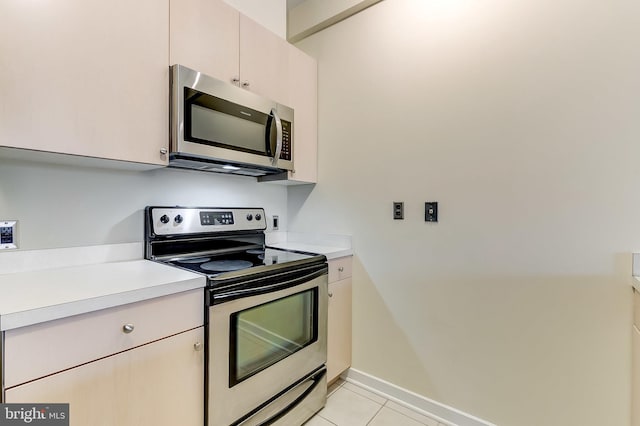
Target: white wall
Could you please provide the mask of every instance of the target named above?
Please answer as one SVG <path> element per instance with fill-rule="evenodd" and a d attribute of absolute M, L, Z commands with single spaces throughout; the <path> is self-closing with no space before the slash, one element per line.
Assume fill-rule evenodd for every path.
<path fill-rule="evenodd" d="M 63 166 L 0 159 L 0 219 L 19 219 L 19 243 L 22 250 L 107 244 L 144 241 L 143 210 L 148 205 L 218 206 L 223 207 L 264 207 L 268 217 L 280 215 L 282 230 L 286 230 L 286 217 L 287 195 L 286 188 L 271 184 L 260 184 L 250 177 L 230 176 L 174 169 L 160 169 L 142 172 Z"/>
<path fill-rule="evenodd" d="M 279 36 L 286 40 L 287 24 L 287 13 L 286 0 L 223 0 L 244 14 Z"/>
<path fill-rule="evenodd" d="M 504 0 L 386 0 L 297 44 L 319 61 L 319 184 L 312 190 L 302 187 L 289 189 L 289 229 L 293 231 L 353 234 L 355 242 L 353 367 L 500 425 L 611 425 L 629 425 L 631 307 L 630 252 L 640 247 L 640 142 L 640 3 L 626 0 L 525 0 L 516 2 Z M 440 222 L 432 225 L 423 221 L 424 201 L 440 201 Z M 406 220 L 392 221 L 392 201 L 405 201 Z"/>

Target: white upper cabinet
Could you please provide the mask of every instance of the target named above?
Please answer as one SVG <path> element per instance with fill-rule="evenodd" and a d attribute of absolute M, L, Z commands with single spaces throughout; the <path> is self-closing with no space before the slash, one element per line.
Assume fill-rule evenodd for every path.
<path fill-rule="evenodd" d="M 0 3 L 0 146 L 104 158 L 156 165 L 167 165 L 167 158 L 160 151 L 168 147 L 168 103 L 169 75 L 167 66 L 169 27 L 169 0 L 141 0 L 133 2 L 125 0 L 46 0 L 42 1 L 4 0 Z"/>
<path fill-rule="evenodd" d="M 241 14 L 240 19 L 240 82 L 241 86 L 282 104 L 290 106 L 289 50 L 290 44 L 286 41 L 249 18 Z"/>
<path fill-rule="evenodd" d="M 220 0 L 171 0 L 170 13 L 170 63 L 183 65 L 221 80 L 229 82 L 281 103 L 288 105 L 289 96 L 288 79 L 288 43 L 284 40 Z"/>
<path fill-rule="evenodd" d="M 288 184 L 313 183 L 317 182 L 317 62 L 313 59 L 281 38 L 220 0 L 170 0 L 170 64 L 179 64 L 214 77 L 237 85 L 294 109 L 294 172 L 287 173 L 286 178 L 276 182 Z"/>
<path fill-rule="evenodd" d="M 227 82 L 240 79 L 239 68 L 239 26 L 240 12 L 220 0 L 170 0 L 170 65 L 179 64 Z"/>
<path fill-rule="evenodd" d="M 294 171 L 288 173 L 288 179 L 290 183 L 317 183 L 317 61 L 292 45 L 289 50 L 290 58 L 290 105 L 294 110 Z"/>

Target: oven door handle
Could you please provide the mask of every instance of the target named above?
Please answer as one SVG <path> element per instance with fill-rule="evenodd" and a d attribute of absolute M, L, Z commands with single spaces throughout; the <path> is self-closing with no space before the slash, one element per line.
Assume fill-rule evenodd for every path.
<path fill-rule="evenodd" d="M 233 424 L 233 426 L 266 426 L 271 425 L 281 419 L 299 406 L 311 394 L 317 390 L 318 386 L 324 383 L 326 387 L 326 380 L 322 380 L 326 378 L 326 369 L 324 368 L 295 387 L 300 389 L 301 393 L 292 395 L 294 399 L 286 406 L 274 414 L 264 419 L 264 416 L 268 416 L 270 414 L 263 414 L 260 416 L 262 410 L 248 418 L 239 421 Z M 326 398 L 326 393 L 323 393 L 323 398 Z"/>
<path fill-rule="evenodd" d="M 280 280 L 266 285 L 258 286 L 249 286 L 248 288 L 244 288 L 224 290 L 213 292 L 212 301 L 214 305 L 232 300 L 264 294 L 293 287 L 303 284 L 328 273 L 328 267 L 325 265 L 324 267 L 314 270 L 313 272 L 284 281 Z"/>

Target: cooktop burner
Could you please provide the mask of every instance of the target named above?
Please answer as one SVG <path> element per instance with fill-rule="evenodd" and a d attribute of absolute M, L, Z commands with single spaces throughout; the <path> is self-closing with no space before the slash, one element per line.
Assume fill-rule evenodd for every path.
<path fill-rule="evenodd" d="M 253 263 L 245 260 L 216 260 L 207 262 L 200 265 L 200 268 L 206 271 L 222 272 L 226 272 L 238 270 L 248 268 L 253 266 Z"/>

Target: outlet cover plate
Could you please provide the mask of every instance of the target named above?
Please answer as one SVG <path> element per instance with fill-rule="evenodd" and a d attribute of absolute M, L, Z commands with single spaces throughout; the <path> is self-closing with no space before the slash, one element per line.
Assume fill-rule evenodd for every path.
<path fill-rule="evenodd" d="M 425 202 L 425 221 L 428 222 L 438 222 L 438 202 Z"/>
<path fill-rule="evenodd" d="M 402 202 L 393 202 L 393 219 L 396 220 L 403 220 L 404 218 L 404 203 Z"/>
<path fill-rule="evenodd" d="M 17 225 L 18 221 L 12 220 L 0 220 L 0 250 L 7 249 L 18 249 L 17 238 Z"/>

